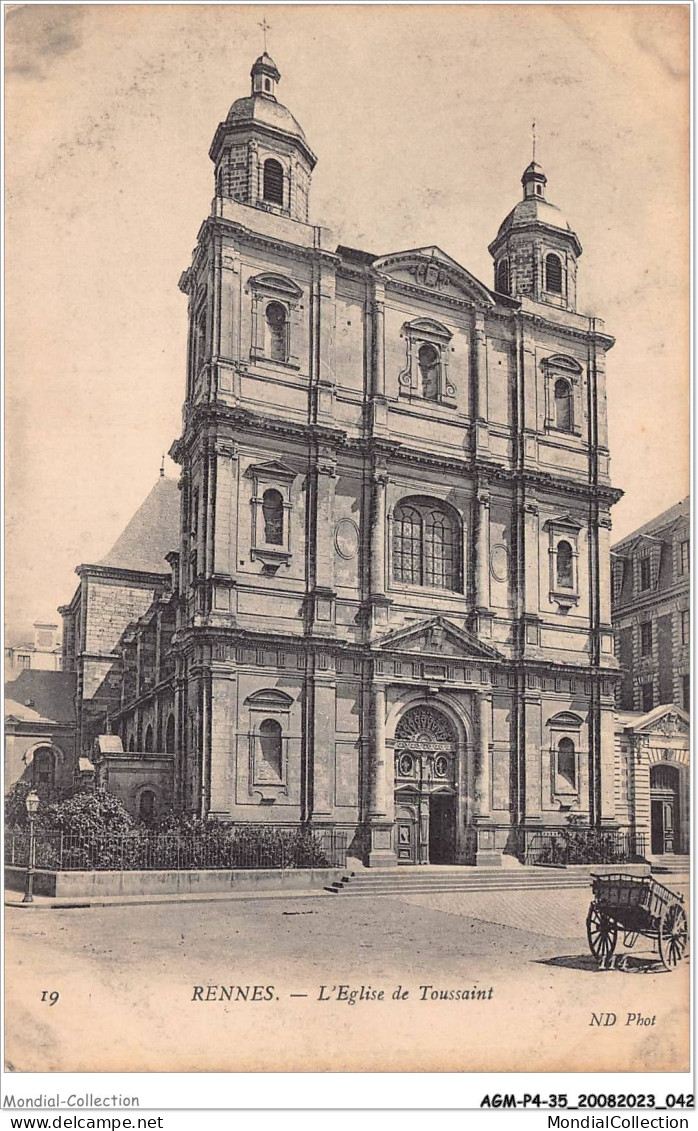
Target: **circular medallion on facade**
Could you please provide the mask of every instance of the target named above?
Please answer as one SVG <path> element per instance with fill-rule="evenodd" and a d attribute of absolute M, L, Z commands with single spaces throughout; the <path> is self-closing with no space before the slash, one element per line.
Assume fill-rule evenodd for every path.
<path fill-rule="evenodd" d="M 358 527 L 352 518 L 341 518 L 336 526 L 334 539 L 336 550 L 339 556 L 346 560 L 351 560 L 357 556 L 359 544 L 359 532 Z"/>
<path fill-rule="evenodd" d="M 399 772 L 401 776 L 409 776 L 412 774 L 414 766 L 413 758 L 408 754 L 404 754 L 399 757 L 398 766 Z"/>
<path fill-rule="evenodd" d="M 492 546 L 490 554 L 490 567 L 492 575 L 496 581 L 504 582 L 508 580 L 510 569 L 509 551 L 505 545 L 500 543 Z"/>
<path fill-rule="evenodd" d="M 445 756 L 439 756 L 435 759 L 434 766 L 434 772 L 437 777 L 447 777 L 449 765 L 448 760 Z"/>

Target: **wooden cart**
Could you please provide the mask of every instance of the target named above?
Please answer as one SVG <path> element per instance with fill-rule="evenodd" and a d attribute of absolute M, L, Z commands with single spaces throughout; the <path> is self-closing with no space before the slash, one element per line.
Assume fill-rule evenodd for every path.
<path fill-rule="evenodd" d="M 681 960 L 687 947 L 688 935 L 687 917 L 682 897 L 659 883 L 652 876 L 638 876 L 622 873 L 592 876 L 593 900 L 590 906 L 586 923 L 589 946 L 593 955 L 602 962 L 607 961 L 615 951 L 619 929 L 624 933 L 623 942 L 626 947 L 633 947 L 639 935 L 656 940 L 659 957 L 666 969 L 673 970 Z"/>

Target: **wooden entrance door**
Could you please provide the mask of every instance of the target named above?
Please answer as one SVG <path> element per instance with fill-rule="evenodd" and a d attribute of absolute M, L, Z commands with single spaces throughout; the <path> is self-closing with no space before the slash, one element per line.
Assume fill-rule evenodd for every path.
<path fill-rule="evenodd" d="M 433 794 L 430 799 L 429 830 L 429 863 L 434 864 L 450 864 L 454 862 L 455 854 L 455 796 L 447 794 Z"/>
<path fill-rule="evenodd" d="M 676 852 L 676 821 L 678 810 L 678 773 L 675 767 L 661 764 L 651 768 L 650 775 L 651 810 L 651 849 L 653 856 Z"/>
<path fill-rule="evenodd" d="M 398 864 L 417 864 L 418 823 L 415 816 L 397 815 L 395 835 L 396 839 L 396 853 Z"/>

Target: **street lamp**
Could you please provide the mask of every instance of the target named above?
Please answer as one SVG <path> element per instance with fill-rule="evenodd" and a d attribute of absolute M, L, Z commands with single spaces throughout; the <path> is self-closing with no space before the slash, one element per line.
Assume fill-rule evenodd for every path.
<path fill-rule="evenodd" d="M 25 893 L 23 899 L 24 903 L 33 902 L 33 889 L 35 869 L 35 819 L 39 807 L 40 801 L 38 794 L 32 789 L 28 795 L 25 802 L 30 824 L 29 849 L 29 856 L 26 880 Z"/>

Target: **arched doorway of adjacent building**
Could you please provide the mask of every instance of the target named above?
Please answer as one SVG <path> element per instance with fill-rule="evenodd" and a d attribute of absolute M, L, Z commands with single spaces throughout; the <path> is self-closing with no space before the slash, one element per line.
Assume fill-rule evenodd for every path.
<path fill-rule="evenodd" d="M 431 706 L 419 705 L 407 710 L 397 725 L 394 744 L 395 773 L 395 851 L 399 864 L 440 864 L 455 863 L 457 856 L 457 798 L 458 740 L 452 723 L 446 714 Z"/>
<path fill-rule="evenodd" d="M 58 761 L 59 750 L 51 745 L 39 745 L 32 750 L 26 758 L 29 765 L 29 778 L 31 785 L 44 803 L 55 800 L 59 766 Z"/>
<path fill-rule="evenodd" d="M 680 781 L 678 767 L 664 763 L 652 765 L 650 772 L 651 830 L 651 851 L 653 855 L 673 854 L 681 852 L 680 835 Z"/>

